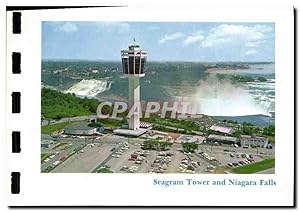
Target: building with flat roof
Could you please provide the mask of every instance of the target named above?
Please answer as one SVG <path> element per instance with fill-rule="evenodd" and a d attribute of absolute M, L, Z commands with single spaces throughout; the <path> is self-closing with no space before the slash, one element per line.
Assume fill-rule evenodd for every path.
<path fill-rule="evenodd" d="M 268 139 L 269 138 L 260 136 L 252 135 L 253 136 L 245 135 L 241 135 L 241 137 L 240 142 L 242 147 L 267 147 L 268 143 Z"/>
<path fill-rule="evenodd" d="M 140 136 L 148 131 L 149 130 L 144 128 L 134 129 L 136 130 L 128 129 L 120 129 L 122 128 L 113 130 L 113 133 L 118 135 L 129 136 L 136 137 Z"/>
<path fill-rule="evenodd" d="M 214 125 L 210 127 L 210 131 L 211 130 L 223 133 L 223 134 L 227 134 L 229 135 L 233 133 L 234 131 L 232 128 L 228 127 L 221 126 L 215 125 Z"/>
<path fill-rule="evenodd" d="M 208 136 L 206 140 L 209 142 L 215 142 L 227 144 L 235 144 L 239 142 L 238 139 L 239 138 L 228 136 L 218 135 L 212 134 Z"/>

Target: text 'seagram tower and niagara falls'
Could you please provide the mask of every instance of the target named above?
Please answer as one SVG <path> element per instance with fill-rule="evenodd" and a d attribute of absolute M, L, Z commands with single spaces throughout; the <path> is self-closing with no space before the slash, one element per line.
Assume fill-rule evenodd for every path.
<path fill-rule="evenodd" d="M 147 52 L 145 50 L 141 50 L 139 45 L 130 45 L 127 50 L 122 50 L 121 53 L 123 72 L 128 78 L 129 82 L 129 109 L 137 104 L 139 105 L 140 99 L 140 78 L 145 76 L 145 73 L 144 73 L 147 56 Z M 140 112 L 140 107 L 138 106 L 139 107 L 135 107 L 134 113 L 129 118 L 129 129 L 132 130 L 139 130 L 140 126 L 140 122 L 139 118 Z"/>

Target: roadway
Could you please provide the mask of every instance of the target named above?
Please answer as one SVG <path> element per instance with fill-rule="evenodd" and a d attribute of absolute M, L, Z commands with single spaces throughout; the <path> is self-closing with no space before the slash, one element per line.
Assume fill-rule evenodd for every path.
<path fill-rule="evenodd" d="M 93 169 L 92 173 L 96 173 L 99 168 L 103 166 L 111 159 L 113 154 L 114 154 L 121 149 L 122 145 L 120 143 L 111 154 L 103 160 L 100 164 L 96 166 L 97 167 Z"/>
<path fill-rule="evenodd" d="M 61 142 L 67 143 L 61 148 L 59 147 L 54 149 L 52 148 L 42 148 L 41 151 L 42 155 L 44 153 L 50 155 L 56 154 L 55 155 L 55 156 L 46 162 L 41 163 L 41 171 L 43 172 L 47 172 L 47 168 L 50 167 L 54 167 L 53 163 L 63 158 L 67 158 L 71 155 L 76 151 L 78 151 L 86 146 L 87 143 L 90 142 L 90 139 L 78 138 L 53 138 L 49 135 L 43 134 L 41 136 L 41 140 L 44 141 L 52 142 L 53 144 L 52 145 L 53 147 Z"/>
<path fill-rule="evenodd" d="M 87 116 L 79 116 L 67 118 L 63 118 L 58 120 L 43 120 L 42 122 L 42 126 L 44 126 L 50 124 L 50 125 L 54 124 L 67 122 L 78 121 L 84 121 L 84 120 L 97 118 L 97 115 L 91 115 Z"/>

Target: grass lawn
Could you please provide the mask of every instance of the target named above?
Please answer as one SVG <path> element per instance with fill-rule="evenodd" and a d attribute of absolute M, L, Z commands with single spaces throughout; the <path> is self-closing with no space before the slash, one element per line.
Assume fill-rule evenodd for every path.
<path fill-rule="evenodd" d="M 184 129 L 188 130 L 192 130 L 199 131 L 199 126 L 194 123 L 194 122 L 186 120 L 169 119 L 165 119 L 156 117 L 151 117 L 153 118 L 143 118 L 142 121 L 148 122 L 159 125 L 163 126 L 167 126 L 171 127 Z"/>
<path fill-rule="evenodd" d="M 64 122 L 62 123 L 58 123 L 50 125 L 42 126 L 41 129 L 42 134 L 50 134 L 55 131 L 61 130 L 62 129 L 68 125 L 73 123 L 75 122 Z"/>
<path fill-rule="evenodd" d="M 122 126 L 122 121 L 113 119 L 101 119 L 99 122 L 104 125 L 104 127 L 114 128 L 118 128 Z"/>
<path fill-rule="evenodd" d="M 60 147 L 68 145 L 68 143 L 64 142 L 59 142 L 57 145 L 52 148 L 52 149 L 56 149 Z"/>
<path fill-rule="evenodd" d="M 275 167 L 275 159 L 265 159 L 265 160 L 252 164 L 247 165 L 240 167 L 232 169 L 233 174 L 234 173 L 241 174 L 249 174 L 254 173 L 268 169 Z"/>
<path fill-rule="evenodd" d="M 114 172 L 106 168 L 103 168 L 98 170 L 97 169 L 97 173 L 112 173 Z"/>
<path fill-rule="evenodd" d="M 42 153 L 41 156 L 41 162 L 43 162 L 49 155 L 45 153 Z"/>
<path fill-rule="evenodd" d="M 72 122 L 68 122 L 58 123 L 50 125 L 42 126 L 41 129 L 42 134 L 50 134 L 55 131 L 58 131 L 63 129 L 67 126 L 76 122 L 84 122 L 82 121 L 74 121 Z M 106 119 L 101 119 L 100 123 L 104 125 L 105 127 L 114 128 L 118 128 L 122 126 L 122 122 L 120 120 Z"/>

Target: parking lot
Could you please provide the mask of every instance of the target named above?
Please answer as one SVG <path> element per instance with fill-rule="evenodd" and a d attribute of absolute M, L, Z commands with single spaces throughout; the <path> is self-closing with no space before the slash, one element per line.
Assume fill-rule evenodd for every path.
<path fill-rule="evenodd" d="M 108 135 L 96 140 L 91 140 L 87 142 L 83 139 L 68 139 L 60 140 L 61 144 L 54 149 L 47 150 L 54 156 L 46 162 L 42 163 L 42 170 L 50 166 L 55 168 L 49 172 L 62 173 L 81 173 L 96 172 L 131 173 L 188 173 L 195 174 L 206 173 L 204 174 L 216 173 L 216 169 L 227 167 L 231 164 L 239 163 L 238 167 L 249 164 L 240 162 L 251 158 L 251 163 L 260 161 L 267 157 L 274 157 L 274 149 L 256 148 L 246 148 L 226 146 L 218 146 L 200 145 L 195 153 L 183 153 L 181 144 L 174 143 L 170 150 L 166 151 L 144 150 L 141 147 L 145 138 L 130 138 L 114 135 Z M 73 153 L 77 148 L 77 153 Z"/>
<path fill-rule="evenodd" d="M 84 147 L 86 142 L 82 139 L 63 139 L 56 141 L 55 142 L 49 139 L 48 143 L 51 143 L 48 148 L 43 147 L 41 150 L 42 150 L 42 154 L 48 155 L 47 156 L 47 158 L 45 158 L 41 165 L 41 171 L 43 172 L 47 172 L 53 169 L 55 166 L 54 164 L 59 165 L 57 164 L 61 163 L 67 158 L 75 152 L 79 150 Z"/>
<path fill-rule="evenodd" d="M 274 149 L 256 148 L 244 148 L 238 147 L 238 148 L 227 146 L 217 146 L 219 147 L 213 146 L 215 147 L 209 146 L 202 146 L 198 149 L 200 149 L 200 153 L 204 153 L 200 157 L 204 157 L 206 161 L 207 159 L 205 155 L 209 158 L 215 158 L 219 165 L 218 165 L 223 171 L 228 169 L 229 168 L 233 168 L 243 166 L 261 161 L 265 159 L 266 158 L 274 158 Z"/>
<path fill-rule="evenodd" d="M 80 152 L 76 153 L 69 158 L 61 164 L 56 167 L 50 172 L 59 173 L 86 173 L 90 172 L 100 163 L 111 154 L 111 149 L 115 147 L 116 146 L 115 144 L 105 143 L 106 144 L 102 144 L 88 145 L 81 150 Z"/>
<path fill-rule="evenodd" d="M 139 150 L 140 148 L 140 146 L 133 145 L 129 145 L 129 149 L 120 154 L 116 154 L 114 155 L 119 155 L 119 158 L 113 157 L 106 163 L 106 165 L 110 166 L 110 170 L 114 172 L 121 172 L 120 169 L 124 166 L 130 167 L 130 166 L 134 165 L 134 161 L 130 161 L 128 160 L 133 152 Z"/>
<path fill-rule="evenodd" d="M 111 171 L 115 173 L 212 173 L 207 170 L 207 168 L 210 164 L 210 163 L 202 159 L 194 154 L 185 154 L 181 152 L 179 146 L 175 146 L 170 149 L 172 150 L 166 151 L 142 150 L 139 143 L 128 143 L 127 147 L 123 152 L 118 151 L 114 154 L 117 157 L 111 157 L 108 162 L 102 165 L 103 169 L 105 167 Z M 137 154 L 137 158 L 132 158 Z"/>

